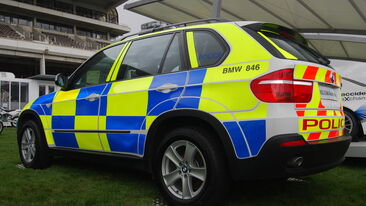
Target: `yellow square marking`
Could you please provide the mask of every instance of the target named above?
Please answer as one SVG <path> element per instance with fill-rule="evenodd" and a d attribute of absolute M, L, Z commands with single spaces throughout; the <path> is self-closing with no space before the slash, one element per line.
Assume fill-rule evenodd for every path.
<path fill-rule="evenodd" d="M 153 122 L 156 118 L 158 116 L 147 116 L 146 119 L 146 130 L 148 130 Z"/>
<path fill-rule="evenodd" d="M 41 119 L 42 125 L 44 129 L 50 129 L 51 127 L 51 122 L 52 116 L 48 115 L 39 115 L 40 119 Z"/>
<path fill-rule="evenodd" d="M 52 108 L 52 115 L 55 116 L 75 116 L 76 112 L 76 100 L 71 100 L 73 101 L 68 101 L 53 103 Z"/>
<path fill-rule="evenodd" d="M 98 116 L 75 116 L 75 130 L 97 130 L 98 128 Z"/>
<path fill-rule="evenodd" d="M 104 150 L 105 151 L 111 151 L 108 140 L 107 135 L 108 134 L 102 133 L 99 134 L 100 140 L 102 143 Z"/>
<path fill-rule="evenodd" d="M 48 145 L 55 145 L 52 133 L 52 130 L 44 130 L 46 139 Z"/>
<path fill-rule="evenodd" d="M 99 138 L 99 134 L 97 133 L 75 133 L 75 135 L 78 145 L 80 149 L 97 150 L 102 150 L 102 147 Z"/>
<path fill-rule="evenodd" d="M 128 80 L 112 83 L 112 85 L 108 93 L 109 94 L 122 93 L 138 91 L 144 90 L 148 90 L 150 86 L 153 79 L 153 77 L 146 77 L 144 78 L 140 78 L 136 79 Z"/>
<path fill-rule="evenodd" d="M 75 100 L 77 97 L 79 93 L 80 89 L 74 89 L 76 90 L 64 91 L 58 91 L 55 96 L 53 102 L 57 102 L 69 100 Z"/>
<path fill-rule="evenodd" d="M 202 86 L 202 90 L 201 97 L 211 99 L 217 102 L 219 102 L 231 111 L 236 110 L 241 110 L 252 109 L 259 101 L 253 96 L 251 91 L 249 87 L 249 82 L 245 81 L 240 82 L 219 83 L 215 84 L 207 84 Z M 203 105 L 201 100 L 198 109 L 211 112 L 209 107 L 208 109 L 204 103 Z"/>
<path fill-rule="evenodd" d="M 98 119 L 99 123 L 99 128 L 97 129 L 102 130 L 106 130 L 106 116 L 99 116 L 99 121 Z"/>
<path fill-rule="evenodd" d="M 108 105 L 107 106 L 107 116 L 146 116 L 147 107 L 148 101 L 148 94 L 147 90 L 142 92 L 137 92 L 129 93 L 114 95 L 108 95 L 107 98 Z"/>

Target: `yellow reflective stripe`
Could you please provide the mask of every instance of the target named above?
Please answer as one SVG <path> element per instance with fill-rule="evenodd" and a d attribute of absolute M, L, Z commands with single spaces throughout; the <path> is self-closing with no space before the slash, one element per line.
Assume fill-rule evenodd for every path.
<path fill-rule="evenodd" d="M 308 103 L 306 104 L 306 108 L 319 108 L 319 104 L 321 100 L 320 90 L 319 88 L 319 84 L 318 82 L 314 82 L 313 85 L 313 91 L 312 100 Z"/>
<path fill-rule="evenodd" d="M 294 78 L 297 79 L 303 79 L 303 77 L 305 73 L 308 66 L 306 65 L 296 65 L 295 67 L 294 74 Z"/>
<path fill-rule="evenodd" d="M 258 32 L 259 34 L 274 46 L 285 58 L 289 59 L 293 59 L 297 60 L 299 58 L 297 58 L 293 55 L 285 50 L 281 48 L 266 36 L 263 33 L 259 32 Z"/>
<path fill-rule="evenodd" d="M 106 130 L 106 116 L 99 116 L 98 123 L 99 121 L 98 125 L 98 129 L 101 130 Z"/>
<path fill-rule="evenodd" d="M 128 42 L 125 46 L 117 63 L 113 71 L 112 77 L 111 77 L 110 81 L 115 81 L 119 72 L 120 68 L 121 70 L 121 65 L 126 54 L 131 44 L 131 42 Z"/>
<path fill-rule="evenodd" d="M 117 63 L 118 63 L 121 56 L 126 47 L 126 45 L 124 45 L 117 57 L 112 66 L 110 70 L 106 79 L 106 83 L 107 82 L 111 81 L 112 75 L 114 71 L 116 68 Z"/>
<path fill-rule="evenodd" d="M 189 55 L 191 66 L 193 68 L 195 68 L 199 66 L 198 63 L 196 51 L 195 45 L 193 32 L 187 32 L 186 34 L 187 38 L 187 42 Z"/>
<path fill-rule="evenodd" d="M 318 68 L 318 70 L 315 77 L 315 80 L 321 82 L 325 82 L 325 77 L 328 70 L 323 68 Z"/>
<path fill-rule="evenodd" d="M 261 31 L 271 33 L 278 35 L 281 35 L 279 33 L 269 30 L 263 29 L 259 30 Z"/>

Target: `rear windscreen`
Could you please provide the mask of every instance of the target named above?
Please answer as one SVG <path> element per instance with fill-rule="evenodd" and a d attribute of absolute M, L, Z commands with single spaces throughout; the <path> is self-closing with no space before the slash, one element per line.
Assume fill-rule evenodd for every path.
<path fill-rule="evenodd" d="M 285 50 L 283 51 L 279 51 L 283 54 L 285 53 L 289 55 L 282 55 L 286 58 L 291 59 L 295 59 L 317 63 L 325 65 L 329 65 L 329 60 L 307 45 L 308 44 L 305 38 L 302 37 L 299 33 L 284 27 L 272 24 L 257 24 L 253 25 L 247 26 L 244 27 L 255 31 L 256 33 L 263 37 L 264 35 L 265 40 L 270 42 L 275 47 L 280 50 Z"/>

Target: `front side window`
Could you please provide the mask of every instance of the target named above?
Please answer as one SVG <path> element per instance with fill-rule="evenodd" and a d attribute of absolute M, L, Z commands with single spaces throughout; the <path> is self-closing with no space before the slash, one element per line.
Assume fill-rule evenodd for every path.
<path fill-rule="evenodd" d="M 106 82 L 106 79 L 113 64 L 120 52 L 124 45 L 121 44 L 104 50 L 98 53 L 90 59 L 84 64 L 82 66 L 75 75 L 75 77 L 69 85 L 70 89 L 74 89 L 91 86 L 101 84 Z"/>
<path fill-rule="evenodd" d="M 212 32 L 204 31 L 195 31 L 193 32 L 194 36 L 194 40 L 199 67 L 208 66 L 217 64 L 221 60 L 225 53 L 225 49 L 224 45 L 220 41 Z"/>
<path fill-rule="evenodd" d="M 146 76 L 159 74 L 158 73 L 161 66 L 162 59 L 171 39 L 174 34 L 168 34 L 139 40 L 132 42 L 132 43 L 125 56 L 118 75 L 117 79 L 122 80 L 126 80 Z"/>

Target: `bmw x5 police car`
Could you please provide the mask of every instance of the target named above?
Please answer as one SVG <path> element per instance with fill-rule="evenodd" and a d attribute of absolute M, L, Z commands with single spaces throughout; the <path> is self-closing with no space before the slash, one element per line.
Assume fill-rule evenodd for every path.
<path fill-rule="evenodd" d="M 340 95 L 341 77 L 328 65 L 329 61 L 308 46 L 306 40 L 297 32 L 275 24 L 255 22 L 213 22 L 196 25 L 187 23 L 167 26 L 124 39 L 101 50 L 83 64 L 68 78 L 62 75 L 56 76 L 56 83 L 62 90 L 38 98 L 26 105 L 19 119 L 17 131 L 20 157 L 26 168 L 45 168 L 49 166 L 54 151 L 84 152 L 143 160 L 145 168 L 152 173 L 167 201 L 174 205 L 212 205 L 220 203 L 228 189 L 230 180 L 269 178 L 281 178 L 313 174 L 336 166 L 342 162 L 351 138 L 344 134 L 344 116 Z"/>

